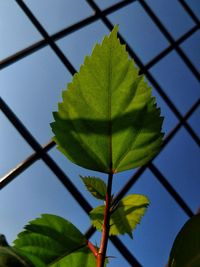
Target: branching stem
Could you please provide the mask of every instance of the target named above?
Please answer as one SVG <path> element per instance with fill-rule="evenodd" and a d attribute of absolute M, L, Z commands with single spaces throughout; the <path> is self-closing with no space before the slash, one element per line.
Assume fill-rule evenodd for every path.
<path fill-rule="evenodd" d="M 111 197 L 112 185 L 113 173 L 109 173 L 108 178 L 107 191 L 106 196 L 106 200 L 104 214 L 104 220 L 103 225 L 102 236 L 100 246 L 97 257 L 97 267 L 104 267 L 104 266 L 106 255 L 108 241 L 110 226 L 110 211 L 112 196 Z"/>
<path fill-rule="evenodd" d="M 97 258 L 98 252 L 95 246 L 89 241 L 87 242 L 87 246 L 96 258 Z"/>

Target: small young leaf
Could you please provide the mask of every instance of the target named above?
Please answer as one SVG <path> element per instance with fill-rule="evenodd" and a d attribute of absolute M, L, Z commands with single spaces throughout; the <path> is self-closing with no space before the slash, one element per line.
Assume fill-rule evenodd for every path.
<path fill-rule="evenodd" d="M 55 135 L 54 139 L 57 144 L 58 149 L 70 160 L 80 166 L 97 171 L 108 173 L 114 173 L 119 172 L 144 165 L 158 153 L 161 147 L 163 134 L 161 133 L 161 129 L 163 118 L 160 117 L 160 110 L 156 106 L 155 100 L 151 94 L 151 89 L 147 84 L 143 76 L 138 74 L 138 70 L 134 64 L 133 60 L 129 58 L 128 54 L 124 45 L 121 45 L 117 35 L 118 27 L 116 26 L 110 34 L 104 38 L 102 44 L 98 44 L 94 47 L 91 57 L 87 56 L 79 72 L 74 75 L 72 81 L 68 86 L 67 90 L 63 91 L 63 102 L 58 104 L 58 112 L 54 112 L 54 122 L 51 124 L 52 130 Z"/>
<path fill-rule="evenodd" d="M 106 185 L 104 181 L 99 178 L 95 177 L 84 177 L 80 176 L 89 192 L 95 197 L 98 199 L 105 200 L 106 192 Z"/>
<path fill-rule="evenodd" d="M 127 233 L 132 239 L 132 232 L 136 226 L 140 221 L 145 212 L 148 205 L 149 205 L 149 201 L 146 196 L 133 194 L 134 195 L 129 195 L 123 198 L 119 203 L 116 209 L 111 214 L 110 225 L 110 230 L 109 234 L 112 235 L 116 235 L 123 234 Z M 99 207 L 93 209 L 90 213 L 90 217 L 92 221 L 92 223 L 98 230 L 102 230 L 103 221 L 104 215 L 104 206 L 97 206 Z"/>
<path fill-rule="evenodd" d="M 169 267 L 199 267 L 200 265 L 200 214 L 198 214 L 194 216 L 189 220 L 188 220 L 178 234 L 174 242 L 171 252 L 170 251 Z"/>
<path fill-rule="evenodd" d="M 41 218 L 36 219 L 32 221 L 25 227 L 25 231 L 21 232 L 18 237 L 14 242 L 15 246 L 14 247 L 24 255 L 25 255 L 32 261 L 34 265 L 38 267 L 40 266 L 37 262 L 41 261 L 49 266 L 65 266 L 63 265 L 59 265 L 60 261 L 63 261 L 66 256 L 80 249 L 85 247 L 87 245 L 87 241 L 83 234 L 72 224 L 68 221 L 58 216 L 47 214 L 43 214 Z M 53 265 L 54 261 L 58 263 L 58 265 Z"/>

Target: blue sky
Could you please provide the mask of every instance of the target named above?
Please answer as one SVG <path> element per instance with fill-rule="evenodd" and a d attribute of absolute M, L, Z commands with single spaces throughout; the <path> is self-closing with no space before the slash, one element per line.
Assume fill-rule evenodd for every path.
<path fill-rule="evenodd" d="M 61 99 L 61 92 L 71 80 L 71 75 L 49 46 L 38 51 L 1 70 L 0 75 L 0 95 L 38 141 L 43 146 L 53 137 L 49 124 L 53 120 L 51 112 L 57 110 L 57 104 Z M 87 230 L 90 224 L 88 216 L 65 189 L 43 161 L 38 160 L 9 184 L 0 191 L 0 232 L 4 233 L 10 242 L 15 239 L 17 234 L 27 222 L 43 213 L 52 213 L 62 216 L 71 221 L 83 232 Z M 159 267 L 165 265 L 174 237 L 188 217 L 180 208 L 158 181 L 150 170 L 146 170 L 129 192 L 147 195 L 150 200 L 151 204 L 141 223 L 135 231 L 133 241 L 127 236 L 120 237 L 144 267 Z M 173 139 L 155 159 L 154 164 L 181 195 L 190 208 L 195 212 L 200 205 L 199 189 L 200 153 L 198 146 L 182 126 Z M 125 39 L 137 54 L 145 65 L 170 45 L 168 41 L 148 16 L 140 3 L 136 1 L 122 9 L 107 16 L 113 24 L 119 24 L 119 31 Z M 159 62 L 150 69 L 151 73 L 183 116 L 200 97 L 199 81 L 195 78 L 178 54 L 174 50 L 169 53 Z M 0 61 L 43 38 L 26 17 L 15 1 L 0 0 L 0 7 Z M 52 34 L 78 21 L 92 15 L 93 11 L 84 0 L 64 1 L 65 0 L 52 1 L 26 0 L 24 1 L 48 32 Z M 58 46 L 72 63 L 74 67 L 78 70 L 86 55 L 90 54 L 95 43 L 100 41 L 109 31 L 101 20 L 97 21 L 57 41 Z M 34 152 L 7 119 L 0 111 L 0 178 Z M 148 3 L 175 40 L 179 38 L 193 27 L 195 23 L 184 10 L 179 1 L 147 0 Z M 94 207 L 99 204 L 85 189 L 80 180 L 79 175 L 90 175 L 95 174 L 105 179 L 105 175 L 100 174 L 86 170 L 71 163 L 53 147 L 48 153 L 65 172 Z M 196 68 L 200 71 L 200 33 L 198 29 L 187 39 L 180 46 Z M 179 121 L 153 87 L 153 94 L 157 97 L 157 101 L 165 118 L 163 128 L 166 134 L 175 127 Z M 110 261 L 110 267 L 130 266 L 110 243 L 108 254 L 117 257 Z M 113 192 L 118 191 L 136 170 L 132 170 L 115 176 Z M 200 138 L 200 106 L 189 119 L 188 123 Z M 200 18 L 200 1 L 188 0 L 187 2 L 198 18 Z M 119 1 L 100 0 L 95 2 L 103 9 Z M 99 242 L 100 236 L 97 232 L 91 239 L 95 242 Z"/>

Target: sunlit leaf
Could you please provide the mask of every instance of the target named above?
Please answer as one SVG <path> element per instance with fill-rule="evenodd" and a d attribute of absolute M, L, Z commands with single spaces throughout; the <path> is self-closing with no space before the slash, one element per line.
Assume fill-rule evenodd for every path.
<path fill-rule="evenodd" d="M 109 234 L 112 235 L 116 235 L 123 234 L 127 233 L 132 239 L 132 232 L 137 225 L 140 221 L 145 212 L 148 205 L 149 205 L 149 201 L 146 196 L 133 194 L 134 195 L 129 195 L 123 198 L 119 203 L 117 207 L 111 214 L 110 225 L 110 230 Z M 104 214 L 104 210 L 105 206 L 97 206 L 99 207 L 93 209 L 90 213 L 90 217 L 92 221 L 92 223 L 98 230 L 102 230 Z"/>
<path fill-rule="evenodd" d="M 194 216 L 188 221 L 186 223 L 180 231 L 177 236 L 174 242 L 170 255 L 169 263 L 168 267 L 199 267 L 200 265 L 200 214 Z"/>
<path fill-rule="evenodd" d="M 106 185 L 104 181 L 99 178 L 95 177 L 81 177 L 86 187 L 91 194 L 98 199 L 105 200 L 106 192 Z"/>
<path fill-rule="evenodd" d="M 25 231 L 21 232 L 18 237 L 14 242 L 16 249 L 28 257 L 33 263 L 36 267 L 40 267 L 38 262 L 42 262 L 42 263 L 52 267 L 65 267 L 67 262 L 73 261 L 78 263 L 79 261 L 73 258 L 74 257 L 82 258 L 83 261 L 94 262 L 95 258 L 88 248 L 86 247 L 87 241 L 84 236 L 75 226 L 65 219 L 58 216 L 47 214 L 43 214 L 41 218 L 36 219 L 32 221 L 25 227 Z M 70 265 L 69 266 L 75 267 L 79 265 Z"/>
<path fill-rule="evenodd" d="M 146 163 L 156 155 L 160 149 L 162 138 L 161 128 L 163 119 L 160 116 L 160 110 L 156 107 L 155 100 L 151 95 L 151 89 L 147 84 L 144 77 L 138 74 L 138 70 L 134 64 L 133 60 L 129 58 L 125 46 L 120 44 L 117 34 L 118 27 L 115 27 L 109 36 L 105 37 L 101 45 L 97 44 L 94 48 L 91 56 L 86 58 L 78 73 L 75 74 L 72 81 L 62 95 L 64 101 L 58 105 L 58 112 L 54 112 L 55 123 L 50 124 L 55 135 L 54 140 L 56 141 L 58 149 L 69 158 L 73 162 L 83 167 L 94 170 L 107 173 L 113 172 L 118 172 L 140 166 Z"/>

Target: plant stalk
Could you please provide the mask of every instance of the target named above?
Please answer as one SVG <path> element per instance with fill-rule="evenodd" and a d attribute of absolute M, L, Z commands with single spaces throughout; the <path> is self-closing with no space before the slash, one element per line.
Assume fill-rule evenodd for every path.
<path fill-rule="evenodd" d="M 103 227 L 101 241 L 100 246 L 97 257 L 97 262 L 96 267 L 104 267 L 105 260 L 106 256 L 107 247 L 109 235 L 110 225 L 110 211 L 112 196 L 111 197 L 112 185 L 113 173 L 109 173 L 108 177 L 108 181 L 107 188 L 105 204 L 104 217 Z"/>
<path fill-rule="evenodd" d="M 89 241 L 87 242 L 87 246 L 96 258 L 97 258 L 98 252 L 95 246 Z"/>

